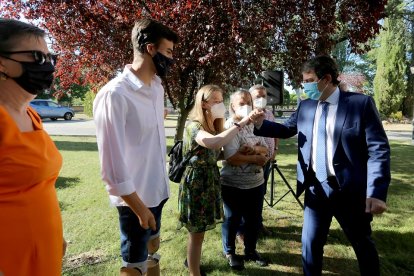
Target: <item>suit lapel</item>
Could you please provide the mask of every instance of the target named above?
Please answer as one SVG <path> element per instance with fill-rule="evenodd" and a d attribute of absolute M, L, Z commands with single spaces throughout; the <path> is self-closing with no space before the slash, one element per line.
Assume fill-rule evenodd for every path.
<path fill-rule="evenodd" d="M 344 123 L 347 115 L 347 111 L 348 99 L 345 95 L 346 92 L 344 92 L 340 91 L 340 96 L 339 98 L 337 111 L 335 125 L 334 129 L 333 144 L 333 152 L 335 152 L 339 141 L 339 138 L 341 135 Z"/>

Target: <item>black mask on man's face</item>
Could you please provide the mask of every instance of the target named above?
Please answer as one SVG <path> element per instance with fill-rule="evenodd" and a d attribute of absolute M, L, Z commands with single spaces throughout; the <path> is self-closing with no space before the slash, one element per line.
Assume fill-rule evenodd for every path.
<path fill-rule="evenodd" d="M 47 89 L 49 89 L 53 82 L 54 78 L 53 74 L 55 70 L 54 65 L 50 62 L 46 62 L 42 64 L 39 64 L 35 62 L 22 62 L 18 61 L 22 66 L 23 72 L 21 76 L 17 77 L 9 77 L 12 79 L 18 84 L 26 91 L 34 95 L 36 95 L 42 92 Z"/>
<path fill-rule="evenodd" d="M 168 70 L 174 62 L 173 59 L 167 57 L 159 52 L 157 52 L 153 58 L 152 56 L 152 59 L 156 68 L 158 76 L 163 77 L 167 75 Z"/>

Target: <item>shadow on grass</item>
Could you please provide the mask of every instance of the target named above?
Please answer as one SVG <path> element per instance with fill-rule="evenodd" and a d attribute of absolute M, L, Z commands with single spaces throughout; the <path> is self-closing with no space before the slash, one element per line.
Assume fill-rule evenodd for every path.
<path fill-rule="evenodd" d="M 218 271 L 224 275 L 232 273 L 239 275 L 281 275 L 303 275 L 302 270 L 302 258 L 300 254 L 295 254 L 283 252 L 277 253 L 264 252 L 260 254 L 269 261 L 270 267 L 260 267 L 251 262 L 245 263 L 245 269 L 241 271 L 236 271 L 231 269 L 224 258 L 218 263 L 214 263 L 210 262 L 202 265 L 202 268 L 208 273 L 216 272 Z M 354 259 L 324 257 L 323 275 L 355 275 L 359 275 L 358 262 Z M 346 274 L 344 272 L 343 267 L 347 268 Z M 289 270 L 299 271 L 297 272 L 287 271 Z"/>
<path fill-rule="evenodd" d="M 413 275 L 414 269 L 414 262 L 411 261 L 414 255 L 414 233 L 410 232 L 402 233 L 394 231 L 388 231 L 378 230 L 373 232 L 373 237 L 378 249 L 380 257 L 380 261 L 382 265 L 384 271 L 384 275 Z"/>
<path fill-rule="evenodd" d="M 58 149 L 62 151 L 97 151 L 97 144 L 94 142 L 85 142 L 61 141 L 55 141 L 55 143 Z"/>
<path fill-rule="evenodd" d="M 377 230 L 373 232 L 373 239 L 376 244 L 380 257 L 381 268 L 385 275 L 397 274 L 402 275 L 410 275 L 414 270 L 414 263 L 410 261 L 414 253 L 414 232 L 401 233 L 396 231 Z M 301 243 L 301 234 L 302 228 L 297 226 L 288 226 L 286 227 L 267 227 L 273 234 L 268 238 L 272 239 L 274 238 Z M 358 274 L 358 265 L 356 260 L 332 258 L 324 256 L 324 269 L 331 272 L 338 273 L 343 275 L 344 271 L 338 270 L 350 266 L 354 267 L 356 275 Z M 275 264 L 286 266 L 296 266 L 301 265 L 301 257 L 286 253 L 279 253 L 271 254 L 263 254 L 263 256 L 268 258 Z M 327 244 L 333 245 L 340 244 L 347 246 L 351 246 L 349 242 L 341 229 L 330 229 Z M 345 261 L 347 264 L 340 263 Z M 254 275 L 261 275 L 259 274 L 251 274 Z M 352 275 L 348 273 L 346 275 Z"/>
<path fill-rule="evenodd" d="M 273 268 L 269 267 L 261 267 L 257 266 L 251 262 L 245 263 L 245 269 L 240 271 L 232 270 L 229 266 L 226 259 L 222 258 L 219 262 L 213 262 L 203 263 L 201 266 L 204 271 L 205 271 L 207 275 L 212 274 L 215 272 L 220 272 L 219 276 L 220 275 L 226 275 L 232 273 L 238 275 L 257 275 L 261 276 L 270 275 L 304 275 L 300 273 L 281 271 L 277 271 Z M 269 260 L 277 259 L 282 258 L 284 259 L 289 258 L 292 260 L 292 264 L 288 264 L 285 266 L 294 267 L 300 265 L 300 259 L 295 258 L 291 258 L 291 256 L 293 254 L 276 254 L 278 253 L 273 254 L 269 254 L 265 253 L 267 254 L 262 254 L 263 257 Z M 271 262 L 272 264 L 276 264 L 276 262 Z"/>
<path fill-rule="evenodd" d="M 64 189 L 68 187 L 74 186 L 80 183 L 80 178 L 78 177 L 58 177 L 58 178 L 55 185 L 56 189 Z"/>

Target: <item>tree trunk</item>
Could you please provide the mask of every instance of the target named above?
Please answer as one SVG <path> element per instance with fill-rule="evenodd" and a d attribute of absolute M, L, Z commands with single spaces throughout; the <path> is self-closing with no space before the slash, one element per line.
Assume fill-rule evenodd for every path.
<path fill-rule="evenodd" d="M 185 109 L 184 107 L 180 107 L 179 111 L 179 115 L 177 121 L 176 134 L 174 140 L 175 141 L 182 140 L 183 138 L 183 134 L 187 118 L 191 109 Z"/>

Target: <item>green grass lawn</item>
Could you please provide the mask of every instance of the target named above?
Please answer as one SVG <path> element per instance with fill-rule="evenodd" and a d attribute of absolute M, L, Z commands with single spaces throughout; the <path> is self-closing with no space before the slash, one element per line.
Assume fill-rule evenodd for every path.
<path fill-rule="evenodd" d="M 63 275 L 117 275 L 120 267 L 119 244 L 119 232 L 116 208 L 111 208 L 104 185 L 101 181 L 96 139 L 89 137 L 61 137 L 52 137 L 64 157 L 64 165 L 56 185 L 63 217 L 65 238 L 70 242 L 64 264 Z M 389 190 L 388 211 L 384 214 L 375 218 L 373 223 L 374 237 L 380 254 L 382 275 L 412 275 L 414 268 L 414 202 L 413 167 L 414 146 L 408 143 L 392 142 L 392 182 Z M 302 209 L 289 193 L 282 201 L 272 208 L 264 207 L 264 222 L 272 232 L 272 236 L 259 239 L 258 250 L 271 260 L 271 265 L 263 269 L 252 264 L 248 264 L 243 272 L 234 272 L 230 270 L 224 258 L 221 257 L 221 226 L 207 232 L 203 250 L 202 264 L 209 275 L 301 275 L 300 237 L 302 222 Z M 161 267 L 161 275 L 189 275 L 183 264 L 186 253 L 187 230 L 176 230 L 177 218 L 177 197 L 178 185 L 171 182 L 171 197 L 165 206 L 162 220 Z M 324 275 L 359 275 L 356 259 L 353 250 L 334 219 L 325 249 L 324 260 Z M 279 161 L 279 167 L 290 184 L 295 187 L 296 150 L 295 139 L 281 141 Z M 288 190 L 276 173 L 275 190 L 275 200 Z M 170 148 L 173 142 L 170 138 L 168 144 Z M 240 254 L 242 249 L 238 244 Z"/>

